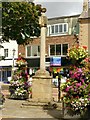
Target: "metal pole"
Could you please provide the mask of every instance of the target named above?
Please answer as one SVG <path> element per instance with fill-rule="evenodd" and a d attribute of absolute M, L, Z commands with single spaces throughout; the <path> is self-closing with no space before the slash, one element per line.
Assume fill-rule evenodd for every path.
<path fill-rule="evenodd" d="M 14 62 L 15 51 L 17 50 L 13 49 L 12 52 L 13 50 L 13 59 L 12 70 L 12 74 L 13 74 Z"/>
<path fill-rule="evenodd" d="M 61 76 L 59 74 L 58 79 L 58 102 L 60 102 L 60 95 L 61 97 L 60 90 L 60 86 L 61 80 Z"/>
<path fill-rule="evenodd" d="M 17 50 L 13 49 L 12 52 L 13 50 L 13 66 L 11 67 L 14 67 L 14 61 L 15 51 Z"/>

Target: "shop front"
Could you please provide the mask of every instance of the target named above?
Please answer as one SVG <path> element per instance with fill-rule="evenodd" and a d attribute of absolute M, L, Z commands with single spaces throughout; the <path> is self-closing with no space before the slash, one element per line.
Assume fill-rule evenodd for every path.
<path fill-rule="evenodd" d="M 1 60 L 0 63 L 0 81 L 6 83 L 7 83 L 11 80 L 8 80 L 11 78 L 12 72 L 12 68 L 13 62 L 10 58 L 10 60 Z M 14 67 L 15 65 L 15 61 L 17 60 L 14 60 Z"/>

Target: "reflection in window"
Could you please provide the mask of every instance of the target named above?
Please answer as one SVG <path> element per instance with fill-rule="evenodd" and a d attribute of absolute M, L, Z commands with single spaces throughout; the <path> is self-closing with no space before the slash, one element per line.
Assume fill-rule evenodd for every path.
<path fill-rule="evenodd" d="M 67 31 L 66 24 L 64 24 L 64 32 L 66 32 Z"/>
<path fill-rule="evenodd" d="M 32 46 L 32 56 L 37 56 L 38 54 L 38 46 Z"/>
<path fill-rule="evenodd" d="M 54 26 L 51 26 L 51 32 L 53 35 L 54 31 Z"/>
<path fill-rule="evenodd" d="M 55 45 L 50 45 L 50 55 L 55 55 Z"/>
<path fill-rule="evenodd" d="M 50 45 L 50 55 L 67 55 L 68 44 L 53 44 L 55 45 Z"/>
<path fill-rule="evenodd" d="M 63 55 L 67 55 L 68 44 L 62 44 L 62 53 Z"/>
<path fill-rule="evenodd" d="M 40 56 L 40 46 L 34 45 L 32 46 L 27 46 L 27 57 L 34 56 Z"/>
<path fill-rule="evenodd" d="M 63 32 L 62 25 L 59 25 L 59 32 Z"/>
<path fill-rule="evenodd" d="M 56 55 L 61 55 L 61 44 L 57 44 L 59 45 L 56 45 Z"/>
<path fill-rule="evenodd" d="M 28 57 L 31 56 L 31 46 L 27 46 L 27 55 Z"/>
<path fill-rule="evenodd" d="M 55 25 L 55 33 L 58 33 L 58 25 Z"/>
<path fill-rule="evenodd" d="M 48 28 L 47 33 L 47 35 L 52 35 L 57 34 L 55 35 L 60 34 L 66 34 L 67 31 L 68 33 L 68 23 L 60 23 L 58 24 L 48 25 L 47 30 Z"/>

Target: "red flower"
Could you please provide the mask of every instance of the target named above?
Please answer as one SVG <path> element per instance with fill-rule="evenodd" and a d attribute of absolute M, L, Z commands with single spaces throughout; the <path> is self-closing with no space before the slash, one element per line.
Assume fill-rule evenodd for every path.
<path fill-rule="evenodd" d="M 86 51 L 87 47 L 87 46 L 83 46 L 83 47 Z"/>

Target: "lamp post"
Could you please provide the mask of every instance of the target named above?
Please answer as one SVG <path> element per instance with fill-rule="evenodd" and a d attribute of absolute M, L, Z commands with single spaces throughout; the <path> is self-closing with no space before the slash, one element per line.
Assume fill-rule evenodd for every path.
<path fill-rule="evenodd" d="M 13 59 L 12 70 L 14 67 L 14 61 L 15 51 L 17 50 L 13 49 L 12 51 L 13 53 Z"/>

